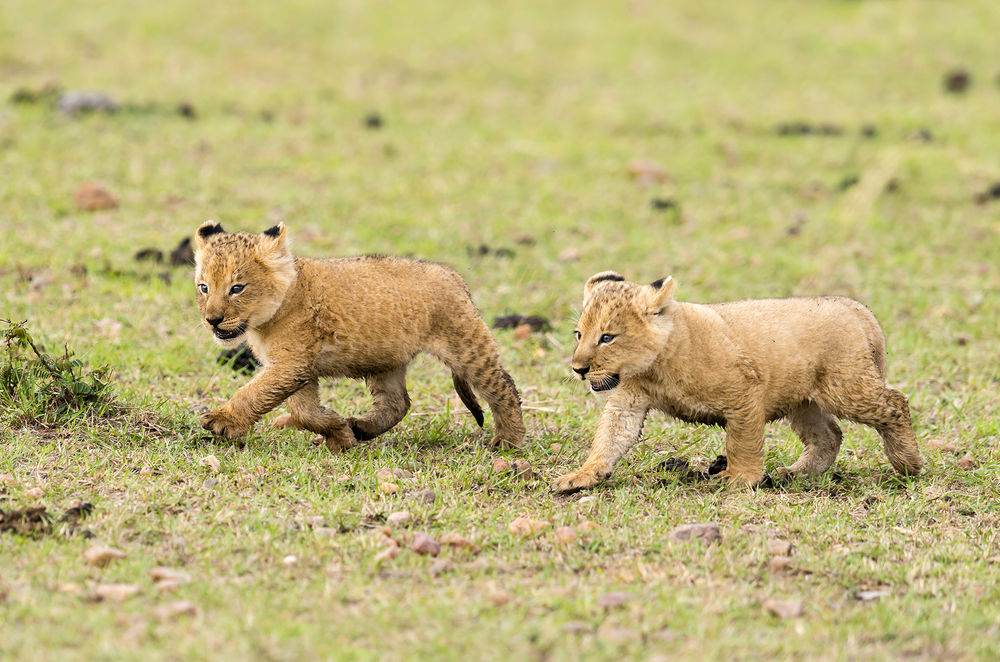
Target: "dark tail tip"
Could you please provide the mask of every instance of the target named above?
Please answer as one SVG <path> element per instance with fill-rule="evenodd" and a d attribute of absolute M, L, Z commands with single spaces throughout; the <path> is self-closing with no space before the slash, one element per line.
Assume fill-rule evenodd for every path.
<path fill-rule="evenodd" d="M 473 391 L 468 383 L 456 373 L 452 372 L 452 376 L 453 382 L 456 392 L 463 403 L 473 415 L 477 423 L 481 428 L 484 427 L 484 415 L 482 409 L 477 400 Z"/>

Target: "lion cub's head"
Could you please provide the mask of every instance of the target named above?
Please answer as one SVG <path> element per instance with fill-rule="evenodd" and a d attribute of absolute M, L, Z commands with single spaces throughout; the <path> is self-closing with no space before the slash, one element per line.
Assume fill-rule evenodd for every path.
<path fill-rule="evenodd" d="M 674 280 L 669 277 L 644 286 L 629 282 L 616 272 L 604 271 L 589 278 L 584 289 L 583 310 L 575 332 L 577 344 L 571 363 L 573 370 L 583 379 L 588 379 L 593 392 L 609 391 L 617 387 L 621 379 L 639 375 L 648 370 L 663 350 L 673 326 L 671 310 L 673 303 Z"/>
<path fill-rule="evenodd" d="M 245 341 L 244 336 L 248 328 L 255 328 L 271 319 L 277 311 L 296 275 L 294 260 L 288 250 L 285 225 L 280 223 L 258 235 L 247 233 L 226 233 L 220 224 L 208 220 L 196 231 L 195 276 L 198 303 L 203 324 L 212 331 L 217 341 L 225 347 L 234 347 Z"/>

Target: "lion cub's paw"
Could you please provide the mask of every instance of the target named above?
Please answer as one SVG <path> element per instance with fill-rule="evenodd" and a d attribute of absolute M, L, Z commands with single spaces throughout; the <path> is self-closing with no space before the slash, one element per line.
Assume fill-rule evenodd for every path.
<path fill-rule="evenodd" d="M 727 469 L 713 476 L 717 479 L 725 479 L 730 485 L 739 486 L 747 486 L 752 487 L 757 485 L 762 481 L 764 476 L 762 470 L 748 470 L 738 471 L 728 467 Z"/>
<path fill-rule="evenodd" d="M 332 452 L 339 452 L 349 450 L 355 443 L 355 439 L 350 429 L 345 428 L 342 432 L 323 438 L 323 442 L 327 449 Z"/>
<path fill-rule="evenodd" d="M 229 439 L 234 439 L 243 435 L 249 430 L 250 426 L 233 418 L 222 408 L 216 410 L 204 413 L 199 418 L 202 427 L 211 432 L 214 436 Z"/>
<path fill-rule="evenodd" d="M 566 493 L 592 487 L 606 479 L 608 474 L 601 475 L 591 470 L 582 470 L 569 473 L 558 478 L 555 484 L 555 491 Z"/>

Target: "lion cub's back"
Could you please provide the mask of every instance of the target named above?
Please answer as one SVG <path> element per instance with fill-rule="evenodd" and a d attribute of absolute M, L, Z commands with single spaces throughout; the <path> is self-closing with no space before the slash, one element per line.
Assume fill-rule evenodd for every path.
<path fill-rule="evenodd" d="M 875 317 L 865 305 L 850 298 L 834 296 L 750 300 L 710 305 L 744 341 L 757 352 L 786 354 L 791 351 L 803 358 L 813 356 L 836 360 L 838 356 L 854 357 L 860 352 L 869 357 L 874 357 L 880 368 L 884 369 L 885 340 L 882 331 Z"/>

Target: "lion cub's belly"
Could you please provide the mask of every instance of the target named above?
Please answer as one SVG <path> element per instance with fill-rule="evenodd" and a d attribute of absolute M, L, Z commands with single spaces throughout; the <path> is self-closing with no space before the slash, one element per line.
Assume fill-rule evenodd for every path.
<path fill-rule="evenodd" d="M 347 351 L 335 345 L 323 345 L 314 364 L 314 372 L 319 377 L 339 377 L 358 378 L 387 372 L 408 364 L 411 357 L 400 357 L 391 352 L 369 352 Z"/>

